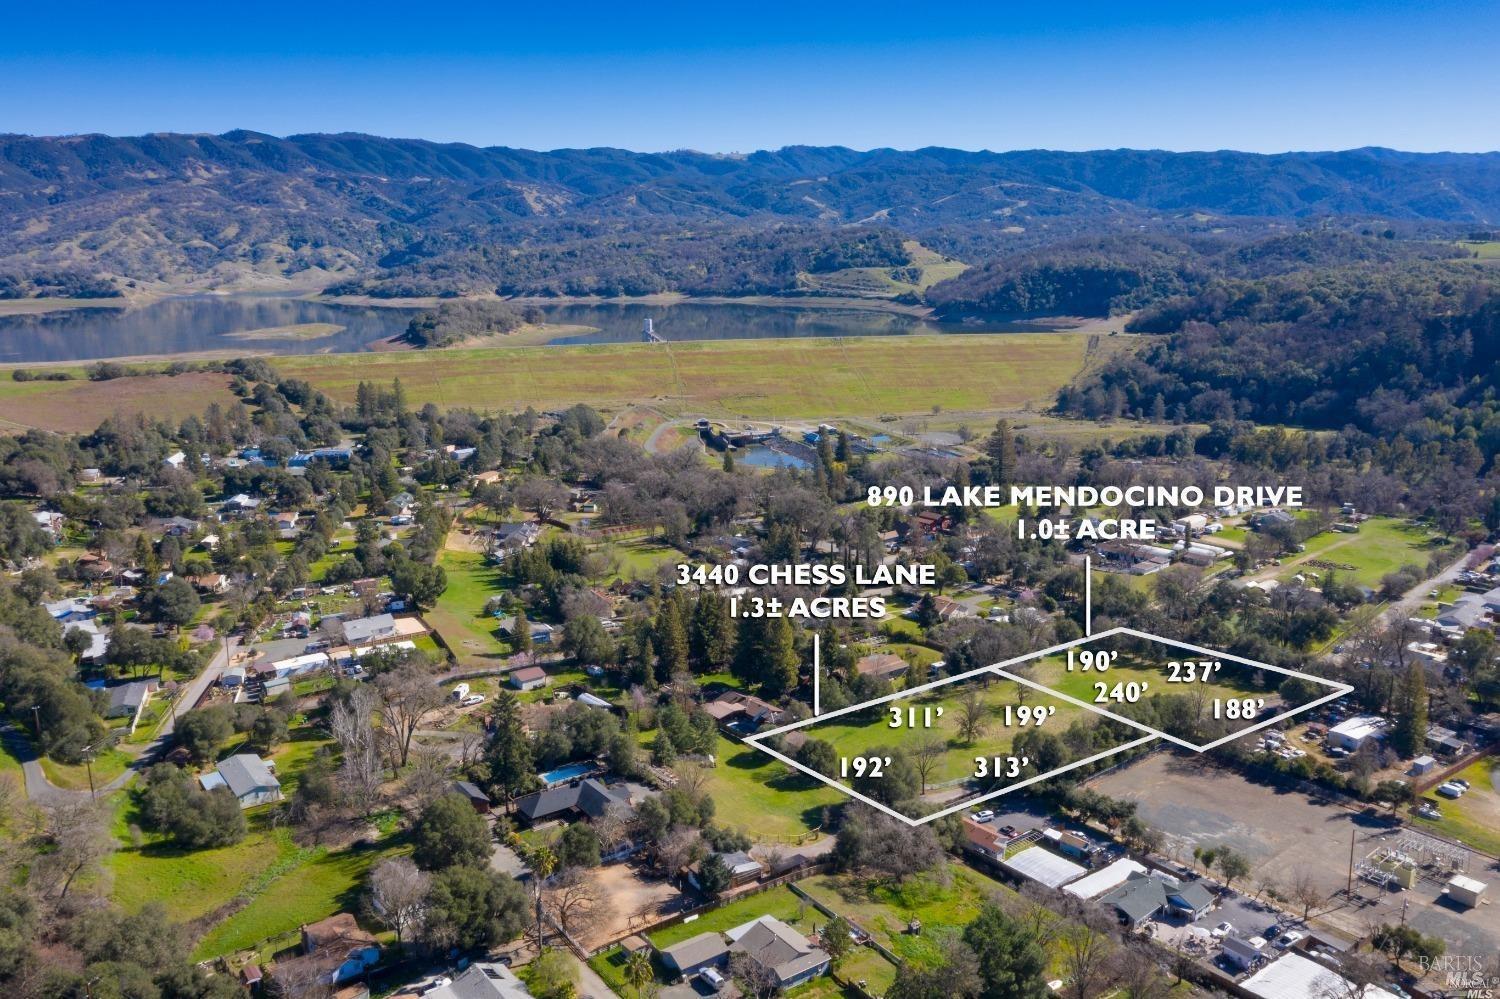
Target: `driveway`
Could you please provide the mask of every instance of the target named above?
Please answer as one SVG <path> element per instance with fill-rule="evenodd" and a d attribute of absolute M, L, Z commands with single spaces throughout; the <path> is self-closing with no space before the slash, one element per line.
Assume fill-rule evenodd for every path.
<path fill-rule="evenodd" d="M 182 705 L 196 705 L 210 685 L 217 682 L 238 644 L 231 639 L 228 655 L 221 644 L 218 652 L 202 672 L 184 685 L 178 696 L 177 707 L 163 722 L 155 738 L 122 773 L 106 784 L 99 786 L 94 794 L 106 794 L 125 786 L 136 774 L 145 770 L 171 745 L 177 715 L 184 709 Z M 15 726 L 7 726 L 0 734 L 7 748 L 21 763 L 27 799 L 40 805 L 53 805 L 74 800 L 90 793 L 60 788 L 52 784 L 47 778 L 32 743 Z"/>

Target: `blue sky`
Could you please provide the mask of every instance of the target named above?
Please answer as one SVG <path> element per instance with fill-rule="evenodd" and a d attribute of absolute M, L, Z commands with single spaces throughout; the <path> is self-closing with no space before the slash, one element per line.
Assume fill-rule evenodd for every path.
<path fill-rule="evenodd" d="M 1382 145 L 1410 150 L 1500 150 L 1500 4 L 1432 2 L 1136 3 L 864 3 L 856 4 L 547 2 L 458 5 L 438 1 L 352 5 L 199 2 L 191 4 L 29 4 L 6 11 L 0 39 L 0 131 L 34 133 L 258 130 L 275 134 L 344 131 L 535 148 L 594 146 L 727 152 L 801 144 L 987 149 L 1119 147 L 1272 151 Z"/>

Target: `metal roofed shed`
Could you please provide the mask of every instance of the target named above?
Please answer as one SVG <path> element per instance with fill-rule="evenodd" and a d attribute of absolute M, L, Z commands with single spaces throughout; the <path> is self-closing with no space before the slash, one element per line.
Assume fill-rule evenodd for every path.
<path fill-rule="evenodd" d="M 1462 875 L 1455 875 L 1447 882 L 1446 891 L 1448 897 L 1458 904 L 1473 908 L 1481 904 L 1483 894 L 1487 888 L 1487 883 Z"/>
<path fill-rule="evenodd" d="M 1329 744 L 1352 752 L 1358 750 L 1368 738 L 1383 738 L 1387 723 L 1382 717 L 1371 715 L 1358 715 L 1345 720 L 1328 731 L 1327 740 Z"/>
<path fill-rule="evenodd" d="M 1034 846 L 1023 850 L 1006 860 L 1002 861 L 1002 866 L 1016 875 L 1039 883 L 1051 888 L 1058 888 L 1086 874 L 1087 869 L 1041 847 Z"/>
<path fill-rule="evenodd" d="M 1146 868 L 1141 864 L 1128 858 L 1122 858 L 1067 885 L 1063 891 L 1082 899 L 1092 899 L 1122 884 L 1133 874 L 1146 874 Z"/>
<path fill-rule="evenodd" d="M 1394 994 L 1375 985 L 1366 985 L 1362 994 L 1356 985 L 1334 971 L 1300 954 L 1287 953 L 1259 970 L 1240 984 L 1240 989 L 1246 994 L 1264 999 L 1327 999 L 1331 996 L 1347 996 L 1362 995 L 1362 999 L 1395 999 Z"/>

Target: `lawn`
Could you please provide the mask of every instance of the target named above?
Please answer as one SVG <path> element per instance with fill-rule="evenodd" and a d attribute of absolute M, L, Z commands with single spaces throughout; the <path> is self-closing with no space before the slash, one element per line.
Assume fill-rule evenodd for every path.
<path fill-rule="evenodd" d="M 424 614 L 424 619 L 437 633 L 463 666 L 498 665 L 498 660 L 510 653 L 510 646 L 497 635 L 498 620 L 484 612 L 487 601 L 502 590 L 499 569 L 489 563 L 483 554 L 450 550 L 443 550 L 439 562 L 447 574 L 447 588 L 433 608 Z"/>
<path fill-rule="evenodd" d="M 618 569 L 602 582 L 611 583 L 617 580 L 653 579 L 662 565 L 682 560 L 684 556 L 676 548 L 644 538 L 638 538 L 627 541 L 608 543 L 604 546 L 611 556 L 618 560 Z"/>
<path fill-rule="evenodd" d="M 352 401 L 359 381 L 386 383 L 399 376 L 413 405 L 425 403 L 492 409 L 503 399 L 507 408 L 557 408 L 585 400 L 596 408 L 616 409 L 644 400 L 670 400 L 699 412 L 765 418 L 858 416 L 879 413 L 930 413 L 936 408 L 984 411 L 1023 408 L 1027 403 L 1050 402 L 1055 391 L 1116 344 L 1084 333 L 700 341 L 669 344 L 630 344 L 289 356 L 271 362 L 288 375 L 304 378 L 340 400 Z M 869 372 L 900 371 L 903 377 L 870 379 Z"/>
<path fill-rule="evenodd" d="M 112 897 L 124 908 L 133 912 L 151 900 L 168 903 L 174 921 L 186 922 L 204 917 L 236 897 L 272 869 L 298 854 L 288 829 L 269 830 L 268 823 L 259 820 L 246 840 L 228 847 L 203 850 L 184 850 L 147 833 L 140 846 L 126 846 L 115 853 L 108 863 L 113 879 Z"/>
<path fill-rule="evenodd" d="M 390 846 L 354 848 L 332 852 L 322 848 L 300 851 L 287 857 L 265 884 L 253 886 L 259 889 L 249 903 L 211 929 L 197 944 L 192 959 L 202 960 L 252 947 L 296 930 L 303 924 L 319 920 L 340 911 L 357 911 L 367 872 L 378 861 L 397 852 L 397 847 Z"/>
<path fill-rule="evenodd" d="M 44 756 L 39 760 L 49 781 L 58 787 L 78 791 L 88 791 L 90 786 L 89 771 L 91 767 L 94 788 L 101 788 L 124 772 L 134 757 L 120 749 L 110 748 L 98 753 L 88 766 L 82 763 L 75 765 L 63 764 Z"/>
<path fill-rule="evenodd" d="M 1276 576 L 1284 582 L 1300 572 L 1320 576 L 1328 570 L 1307 564 L 1311 559 L 1353 567 L 1337 571 L 1341 579 L 1360 585 L 1378 587 L 1382 578 L 1407 564 L 1425 566 L 1432 552 L 1443 547 L 1444 541 L 1426 528 L 1398 518 L 1376 517 L 1364 522 L 1359 533 L 1350 534 L 1327 532 L 1311 539 L 1306 543 L 1307 551 L 1286 558 Z"/>
<path fill-rule="evenodd" d="M 724 827 L 740 829 L 758 842 L 795 842 L 820 826 L 824 807 L 837 805 L 847 799 L 841 793 L 812 778 L 797 772 L 752 747 L 732 742 L 720 734 L 716 752 L 717 766 L 706 771 L 708 790 L 716 805 L 716 822 Z"/>
<path fill-rule="evenodd" d="M 919 875 L 899 885 L 875 883 L 849 875 L 822 875 L 800 882 L 797 886 L 824 905 L 855 922 L 904 960 L 928 964 L 939 957 L 937 947 L 940 929 L 965 926 L 975 918 L 984 902 L 997 895 L 1015 897 L 1013 890 L 959 863 L 950 862 L 945 872 Z M 923 934 L 911 934 L 905 931 L 912 918 L 921 921 Z"/>
<path fill-rule="evenodd" d="M 1500 857 L 1500 760 L 1486 758 L 1477 761 L 1455 776 L 1470 781 L 1470 790 L 1459 799 L 1451 800 L 1429 793 L 1425 798 L 1438 804 L 1442 813 L 1442 819 L 1431 820 L 1412 815 L 1413 823 L 1461 841 L 1494 857 Z"/>

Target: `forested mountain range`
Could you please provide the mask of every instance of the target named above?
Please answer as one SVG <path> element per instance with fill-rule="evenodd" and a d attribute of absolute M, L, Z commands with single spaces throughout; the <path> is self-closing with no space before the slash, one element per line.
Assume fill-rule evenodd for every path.
<path fill-rule="evenodd" d="M 1417 154 L 1378 149 L 1272 155 L 1119 150 L 986 152 L 795 147 L 732 156 L 682 152 L 647 154 L 614 149 L 534 151 L 343 134 L 276 137 L 238 130 L 221 136 L 162 134 L 129 138 L 0 136 L 0 273 L 75 272 L 157 284 L 228 284 L 250 272 L 380 294 L 439 293 L 635 294 L 666 290 L 727 294 L 798 291 L 799 275 L 846 266 L 902 266 L 904 237 L 973 264 L 1098 234 L 1273 235 L 1308 219 L 1335 218 L 1458 231 L 1500 223 L 1500 154 Z"/>

